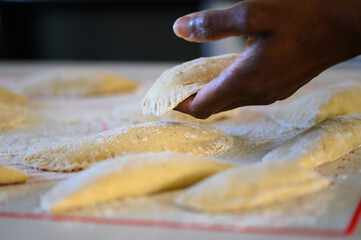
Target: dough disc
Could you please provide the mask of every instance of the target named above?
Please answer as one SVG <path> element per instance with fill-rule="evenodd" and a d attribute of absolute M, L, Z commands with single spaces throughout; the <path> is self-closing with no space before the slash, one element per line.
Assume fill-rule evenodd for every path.
<path fill-rule="evenodd" d="M 122 92 L 131 91 L 137 88 L 138 84 L 131 80 L 121 77 L 106 73 L 81 70 L 67 70 L 62 71 L 47 72 L 40 74 L 34 75 L 28 78 L 23 89 L 24 93 L 31 96 L 66 96 L 77 97 L 97 95 L 113 94 Z"/>
<path fill-rule="evenodd" d="M 1 165 L 0 166 L 0 184 L 8 184 L 24 182 L 28 179 L 28 175 L 25 173 L 14 168 Z"/>
<path fill-rule="evenodd" d="M 28 111 L 22 107 L 15 105 L 11 105 L 3 103 L 0 102 L 0 130 L 2 130 L 15 127 L 22 124 L 24 122 L 25 122 L 28 116 Z"/>
<path fill-rule="evenodd" d="M 164 153 L 150 153 L 122 156 L 102 162 L 78 174 L 74 177 L 57 185 L 47 193 L 43 197 L 41 202 L 44 209 L 54 212 L 58 212 L 77 207 L 120 198 L 141 196 L 162 191 L 174 189 L 190 185 L 208 176 L 232 166 L 232 165 L 224 163 L 198 156 L 176 153 L 162 152 Z"/>
<path fill-rule="evenodd" d="M 71 141 L 61 145 L 56 146 L 52 146 L 47 149 L 36 152 L 25 157 L 24 162 L 27 166 L 39 169 L 44 169 L 52 171 L 68 171 L 85 168 L 96 162 L 117 156 L 128 154 L 132 154 L 150 152 L 160 152 L 167 151 L 187 153 L 198 155 L 213 155 L 224 151 L 232 146 L 233 138 L 221 130 L 213 127 L 187 123 L 183 122 L 152 122 L 150 123 L 140 124 L 129 127 L 112 129 L 99 134 Z"/>
<path fill-rule="evenodd" d="M 236 59 L 237 54 L 228 54 L 219 56 L 206 58 L 199 58 L 179 65 L 167 70 L 160 76 L 149 90 L 145 96 L 142 103 L 142 110 L 143 114 L 152 114 L 157 116 L 161 116 L 169 112 L 177 106 L 181 102 L 190 96 L 196 93 L 205 85 L 220 74 L 220 73 Z"/>
<path fill-rule="evenodd" d="M 345 154 L 361 145 L 361 114 L 338 116 L 329 118 L 321 122 L 292 138 L 281 146 L 273 150 L 263 157 L 263 162 L 283 162 L 296 161 L 305 168 L 312 168 L 322 164 L 336 160 Z"/>
<path fill-rule="evenodd" d="M 175 202 L 177 205 L 192 209 L 213 212 L 222 212 L 244 210 L 260 207 L 306 194 L 317 191 L 329 185 L 329 180 L 312 171 L 302 168 L 297 163 L 278 163 L 258 164 L 251 166 L 240 168 L 234 168 L 212 176 L 186 190 L 175 198 Z"/>

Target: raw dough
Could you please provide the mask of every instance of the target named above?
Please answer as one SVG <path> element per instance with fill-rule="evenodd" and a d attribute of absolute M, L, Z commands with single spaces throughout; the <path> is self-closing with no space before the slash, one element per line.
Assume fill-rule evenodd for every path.
<path fill-rule="evenodd" d="M 8 184 L 25 182 L 28 178 L 28 175 L 25 173 L 14 168 L 6 166 L 0 165 L 0 184 Z"/>
<path fill-rule="evenodd" d="M 78 174 L 74 177 L 66 181 L 59 184 L 49 191 L 42 199 L 42 205 L 44 209 L 54 212 L 58 212 L 82 206 L 120 198 L 141 196 L 162 191 L 184 187 L 192 184 L 204 178 L 217 172 L 233 166 L 232 165 L 197 156 L 177 153 L 162 152 L 164 153 L 149 153 L 134 155 L 122 156 L 102 162 Z"/>
<path fill-rule="evenodd" d="M 114 110 L 114 115 L 116 118 L 128 121 L 140 123 L 140 122 L 163 121 L 182 121 L 186 122 L 207 124 L 222 120 L 227 119 L 235 118 L 238 114 L 240 110 L 239 109 L 235 109 L 228 111 L 215 114 L 206 119 L 199 119 L 195 118 L 190 115 L 179 112 L 173 110 L 169 112 L 165 115 L 161 117 L 159 117 L 152 115 L 146 115 L 142 114 L 140 102 L 135 101 L 130 103 L 125 106 L 120 106 Z"/>
<path fill-rule="evenodd" d="M 0 102 L 0 130 L 6 129 L 10 128 L 15 127 L 21 124 L 26 120 L 28 116 L 28 112 L 25 108 L 15 105 L 11 105 L 3 103 Z"/>
<path fill-rule="evenodd" d="M 246 210 L 267 205 L 314 192 L 326 187 L 329 185 L 329 180 L 312 171 L 305 169 L 294 163 L 270 163 L 266 164 L 258 164 L 247 167 L 231 169 L 220 173 L 208 178 L 188 189 L 175 198 L 175 204 L 192 209 L 213 212 L 221 212 L 242 210 Z"/>
<path fill-rule="evenodd" d="M 142 103 L 142 112 L 145 114 L 153 114 L 157 116 L 161 116 L 169 112 L 177 106 L 177 105 L 188 97 L 196 93 L 205 85 L 220 74 L 222 71 L 236 59 L 237 54 L 228 54 L 214 57 L 196 59 L 179 65 L 167 70 L 160 76 L 149 90 L 145 96 Z"/>
<path fill-rule="evenodd" d="M 150 122 L 152 123 L 139 124 L 124 128 L 117 128 L 106 131 L 99 134 L 71 141 L 67 143 L 36 152 L 25 157 L 24 162 L 27 166 L 39 169 L 44 169 L 54 171 L 68 171 L 85 168 L 92 164 L 105 159 L 126 154 L 150 152 L 158 152 L 167 151 L 189 153 L 197 155 L 209 155 L 222 152 L 231 147 L 233 142 L 233 138 L 221 130 L 211 127 L 181 122 Z"/>
<path fill-rule="evenodd" d="M 289 140 L 283 145 L 273 150 L 263 157 L 263 162 L 290 161 L 298 161 L 303 167 L 312 168 L 325 163 L 333 161 L 361 145 L 361 114 L 357 114 L 355 115 L 336 116 L 327 119 L 299 134 Z"/>
<path fill-rule="evenodd" d="M 327 89 L 310 92 L 302 96 L 298 96 L 287 100 L 282 103 L 278 103 L 280 106 L 279 110 L 270 115 L 283 126 L 302 129 L 303 128 L 307 128 L 331 116 L 351 114 L 361 113 L 361 82 L 353 81 L 345 81 L 347 82 L 342 82 L 329 87 Z"/>
<path fill-rule="evenodd" d="M 123 77 L 101 72 L 74 70 L 65 70 L 59 71 L 47 72 L 29 77 L 23 89 L 23 92 L 31 96 L 67 96 L 76 97 L 97 95 L 112 94 L 134 90 L 138 87 L 138 83 Z"/>
<path fill-rule="evenodd" d="M 0 87 L 0 102 L 8 104 L 25 104 L 27 101 L 26 97 L 22 95 L 18 94 L 15 93 L 3 87 Z"/>

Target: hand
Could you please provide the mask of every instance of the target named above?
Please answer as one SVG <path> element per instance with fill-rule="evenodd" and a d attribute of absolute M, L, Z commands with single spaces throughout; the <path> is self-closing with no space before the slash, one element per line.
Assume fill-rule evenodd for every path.
<path fill-rule="evenodd" d="M 361 1 L 353 0 L 248 0 L 240 3 L 228 9 L 222 10 L 210 10 L 189 14 L 177 20 L 174 25 L 176 35 L 189 41 L 198 42 L 214 41 L 232 36 L 248 36 L 246 47 L 239 55 L 237 59 L 216 78 L 203 87 L 197 94 L 188 98 L 177 106 L 176 110 L 186 113 L 198 118 L 206 118 L 215 113 L 247 105 L 259 105 L 270 104 L 278 100 L 287 98 L 309 81 L 326 69 L 340 62 L 361 54 Z"/>

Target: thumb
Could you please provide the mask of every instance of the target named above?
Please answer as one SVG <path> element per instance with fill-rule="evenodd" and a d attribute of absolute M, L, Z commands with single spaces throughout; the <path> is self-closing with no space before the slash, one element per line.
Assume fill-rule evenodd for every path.
<path fill-rule="evenodd" d="M 253 11 L 252 2 L 242 2 L 230 8 L 222 10 L 207 10 L 189 14 L 178 19 L 176 21 L 173 26 L 173 30 L 177 36 L 189 41 L 200 42 L 214 41 L 233 36 L 248 35 L 252 35 L 264 30 L 262 24 L 262 22 L 257 20 L 257 11 Z"/>

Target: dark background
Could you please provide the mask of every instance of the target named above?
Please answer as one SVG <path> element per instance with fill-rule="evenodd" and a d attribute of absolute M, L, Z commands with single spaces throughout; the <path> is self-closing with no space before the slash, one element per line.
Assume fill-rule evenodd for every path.
<path fill-rule="evenodd" d="M 200 57 L 201 53 L 200 44 L 187 42 L 174 36 L 172 28 L 173 22 L 179 17 L 191 12 L 198 11 L 201 1 L 149 1 L 127 0 L 71 1 L 38 1 L 0 0 L 0 60 L 122 60 L 157 61 L 184 61 Z"/>

